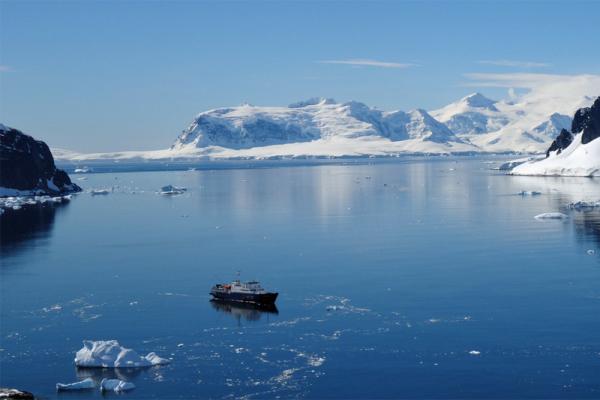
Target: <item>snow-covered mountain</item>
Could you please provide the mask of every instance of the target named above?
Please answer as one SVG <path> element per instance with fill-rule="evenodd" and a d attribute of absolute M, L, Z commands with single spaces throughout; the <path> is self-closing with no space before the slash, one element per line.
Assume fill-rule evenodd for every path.
<path fill-rule="evenodd" d="M 545 159 L 526 162 L 514 168 L 511 173 L 517 175 L 540 175 L 563 176 L 600 176 L 600 97 L 598 97 L 592 106 L 580 109 L 576 112 L 572 127 L 573 135 L 564 129 L 552 144 L 548 151 Z"/>
<path fill-rule="evenodd" d="M 568 77 L 556 75 L 511 74 L 510 79 L 520 79 L 519 88 L 529 88 L 527 92 L 517 95 L 511 89 L 509 99 L 497 101 L 490 99 L 479 93 L 471 94 L 441 108 L 430 112 L 420 109 L 409 111 L 383 111 L 355 101 L 340 103 L 328 98 L 313 98 L 286 106 L 268 107 L 245 104 L 240 106 L 215 109 L 199 113 L 168 149 L 152 151 L 82 154 L 57 150 L 57 159 L 74 161 L 128 159 L 197 159 L 310 157 L 391 156 L 402 154 L 527 153 L 544 153 L 562 129 L 569 129 L 574 111 L 589 106 L 600 91 L 600 77 L 595 75 Z"/>
<path fill-rule="evenodd" d="M 498 130 L 510 122 L 509 118 L 503 113 L 498 110 L 496 106 L 498 102 L 487 98 L 479 93 L 474 93 L 463 98 L 440 109 L 432 111 L 431 115 L 448 126 L 455 134 L 464 136 L 484 134 L 490 132 Z"/>
<path fill-rule="evenodd" d="M 406 112 L 400 111 L 386 112 L 371 108 L 360 102 L 337 103 L 331 99 L 310 99 L 284 107 L 258 107 L 246 104 L 238 107 L 216 109 L 200 113 L 191 124 L 177 139 L 171 148 L 176 151 L 204 148 L 214 146 L 229 149 L 246 149 L 265 146 L 302 143 L 320 140 L 324 141 L 356 139 L 385 139 L 389 141 L 403 141 L 410 140 L 443 144 L 463 143 L 453 132 L 422 109 Z"/>
<path fill-rule="evenodd" d="M 474 93 L 444 107 L 430 112 L 433 117 L 444 123 L 460 138 L 476 146 L 483 152 L 512 152 L 535 153 L 544 152 L 562 129 L 570 129 L 573 114 L 578 109 L 590 105 L 600 90 L 598 79 L 593 79 L 589 85 L 562 85 L 558 81 L 556 85 L 548 84 L 532 90 L 514 99 L 498 101 L 491 100 L 479 93 Z"/>

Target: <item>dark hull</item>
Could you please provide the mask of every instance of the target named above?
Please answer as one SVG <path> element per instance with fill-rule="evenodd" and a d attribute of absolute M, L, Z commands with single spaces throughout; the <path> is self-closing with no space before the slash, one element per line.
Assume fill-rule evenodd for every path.
<path fill-rule="evenodd" d="M 279 293 L 250 294 L 246 293 L 235 293 L 216 291 L 211 291 L 211 295 L 218 300 L 234 302 L 250 303 L 259 304 L 274 304 Z"/>

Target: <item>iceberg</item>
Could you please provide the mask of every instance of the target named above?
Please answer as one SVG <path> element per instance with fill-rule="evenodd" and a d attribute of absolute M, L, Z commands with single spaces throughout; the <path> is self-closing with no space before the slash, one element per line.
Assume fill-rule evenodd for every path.
<path fill-rule="evenodd" d="M 584 210 L 589 209 L 600 208 L 600 200 L 598 201 L 581 201 L 569 203 L 566 208 L 577 210 Z"/>
<path fill-rule="evenodd" d="M 145 356 L 141 356 L 133 350 L 121 346 L 117 340 L 99 341 L 83 340 L 84 347 L 77 352 L 74 361 L 78 367 L 97 368 L 125 368 L 148 367 L 158 365 L 164 365 L 170 363 L 170 360 L 160 357 L 153 352 Z"/>
<path fill-rule="evenodd" d="M 544 213 L 536 215 L 534 218 L 537 219 L 567 219 L 568 217 L 567 215 L 559 212 L 547 212 L 549 213 Z"/>
<path fill-rule="evenodd" d="M 534 196 L 541 195 L 541 192 L 537 191 L 522 191 L 518 193 L 518 195 L 525 196 Z"/>
<path fill-rule="evenodd" d="M 133 383 L 124 381 L 117 379 L 106 379 L 106 378 L 101 381 L 100 388 L 100 392 L 109 391 L 113 391 L 118 393 L 131 390 L 135 388 L 135 386 Z"/>
<path fill-rule="evenodd" d="M 110 193 L 111 192 L 107 189 L 93 189 L 89 192 L 93 195 L 106 195 Z"/>
<path fill-rule="evenodd" d="M 92 378 L 87 378 L 83 380 L 78 382 L 67 384 L 57 383 L 56 385 L 56 389 L 57 391 L 80 390 L 84 390 L 91 389 L 95 388 L 96 384 Z"/>
<path fill-rule="evenodd" d="M 182 194 L 187 191 L 187 188 L 183 187 L 178 187 L 170 185 L 168 185 L 162 187 L 159 193 L 163 195 L 175 195 Z"/>

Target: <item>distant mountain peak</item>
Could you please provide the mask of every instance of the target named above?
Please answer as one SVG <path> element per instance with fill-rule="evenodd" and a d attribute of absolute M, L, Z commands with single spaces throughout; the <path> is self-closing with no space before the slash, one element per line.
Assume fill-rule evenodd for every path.
<path fill-rule="evenodd" d="M 483 108 L 495 111 L 497 111 L 495 105 L 497 102 L 486 97 L 482 94 L 478 92 L 475 92 L 461 99 L 461 101 L 474 108 Z"/>

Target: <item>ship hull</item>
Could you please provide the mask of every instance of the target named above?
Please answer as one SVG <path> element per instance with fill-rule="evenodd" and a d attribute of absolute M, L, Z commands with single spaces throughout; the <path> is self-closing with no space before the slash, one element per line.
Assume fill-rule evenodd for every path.
<path fill-rule="evenodd" d="M 268 293 L 258 294 L 230 292 L 210 291 L 213 298 L 218 300 L 227 301 L 247 303 L 262 304 L 274 304 L 278 296 L 278 293 Z"/>

